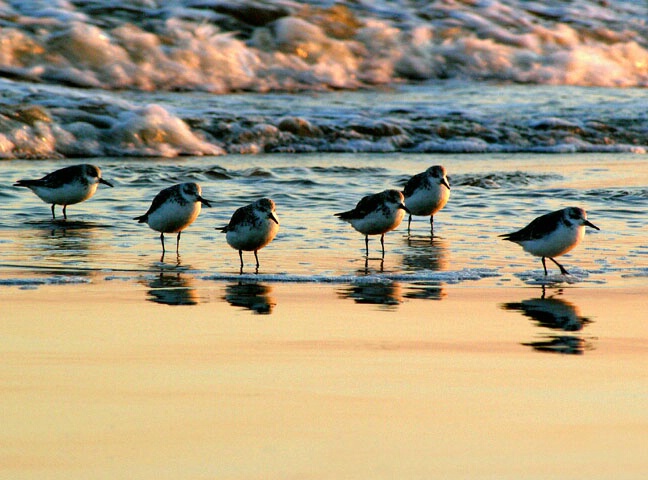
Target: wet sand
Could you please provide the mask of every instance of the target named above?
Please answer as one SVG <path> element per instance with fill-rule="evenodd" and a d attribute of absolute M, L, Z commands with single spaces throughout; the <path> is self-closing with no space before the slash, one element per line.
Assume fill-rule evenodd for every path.
<path fill-rule="evenodd" d="M 251 284 L 223 283 L 178 277 L 177 283 L 96 280 L 88 284 L 42 286 L 34 289 L 0 288 L 0 301 L 4 306 L 0 377 L 3 426 L 0 436 L 0 477 L 16 479 L 176 479 L 180 478 L 261 479 L 600 478 L 639 479 L 648 471 L 645 442 L 648 437 L 648 374 L 648 329 L 644 323 L 648 288 L 583 287 L 558 289 L 524 288 L 445 286 L 423 292 L 407 285 Z"/>

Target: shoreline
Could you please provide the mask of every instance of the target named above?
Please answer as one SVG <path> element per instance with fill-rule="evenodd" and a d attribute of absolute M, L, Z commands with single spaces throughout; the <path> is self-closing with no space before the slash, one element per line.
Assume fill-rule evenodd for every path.
<path fill-rule="evenodd" d="M 173 285 L 136 281 L 106 281 L 67 285 L 45 285 L 34 289 L 0 288 L 0 300 L 5 304 L 0 397 L 5 413 L 0 472 L 11 478 L 231 478 L 434 478 L 497 477 L 640 478 L 648 466 L 642 451 L 648 417 L 641 401 L 648 387 L 644 369 L 648 355 L 648 335 L 641 315 L 648 288 L 582 287 L 547 289 L 543 300 L 540 288 L 448 285 L 426 295 L 405 285 L 361 286 L 348 285 L 181 281 Z M 573 338 L 576 351 L 551 354 L 532 345 L 552 338 Z M 552 329 L 547 322 L 552 311 L 557 323 Z"/>
<path fill-rule="evenodd" d="M 11 478 L 197 478 L 376 478 L 491 477 L 517 479 L 536 475 L 567 478 L 640 478 L 648 464 L 642 453 L 648 417 L 640 401 L 648 386 L 644 370 L 648 354 L 648 336 L 641 313 L 648 288 L 550 288 L 541 300 L 541 288 L 447 286 L 426 298 L 407 287 L 391 285 L 363 292 L 352 285 L 240 283 L 197 281 L 158 286 L 143 282 L 115 281 L 43 286 L 34 289 L 0 288 L 0 299 L 9 308 L 5 317 L 0 399 L 5 409 L 0 472 Z M 553 354 L 532 347 L 533 342 L 546 342 L 550 337 L 575 338 L 581 351 Z M 582 327 L 548 328 L 547 313 L 553 311 L 558 321 L 580 319 Z M 543 306 L 548 308 L 536 320 L 528 315 Z"/>

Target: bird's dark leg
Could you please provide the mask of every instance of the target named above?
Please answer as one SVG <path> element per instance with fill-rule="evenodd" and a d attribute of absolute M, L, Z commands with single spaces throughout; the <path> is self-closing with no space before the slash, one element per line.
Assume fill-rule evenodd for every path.
<path fill-rule="evenodd" d="M 257 269 L 258 269 L 260 265 L 256 249 L 254 252 L 255 259 L 256 261 L 256 265 Z"/>
<path fill-rule="evenodd" d="M 242 250 L 239 250 L 240 264 L 240 272 L 242 275 L 243 271 L 243 266 L 244 266 L 242 254 Z"/>
<path fill-rule="evenodd" d="M 546 276 L 548 272 L 547 271 L 545 260 L 545 257 L 543 257 L 541 258 L 545 276 Z"/>
<path fill-rule="evenodd" d="M 381 241 L 382 253 L 382 257 L 383 259 L 385 254 L 384 243 L 384 234 L 381 234 Z"/>
<path fill-rule="evenodd" d="M 179 231 L 177 235 L 177 242 L 176 253 L 179 254 L 179 245 L 181 234 L 183 232 Z"/>
<path fill-rule="evenodd" d="M 432 236 L 434 232 L 434 219 L 432 214 L 430 217 L 430 230 Z"/>
<path fill-rule="evenodd" d="M 55 204 L 53 204 L 51 205 L 51 209 L 53 220 L 55 220 L 56 219 L 55 214 Z"/>
<path fill-rule="evenodd" d="M 365 239 L 366 253 L 366 255 L 367 259 L 369 255 L 368 250 L 368 245 L 369 239 L 368 235 L 365 235 Z"/>
<path fill-rule="evenodd" d="M 408 221 L 408 225 L 407 232 L 409 236 L 410 233 L 410 228 L 412 216 L 410 213 Z"/>
<path fill-rule="evenodd" d="M 569 275 L 568 271 L 559 263 L 553 258 L 549 257 L 548 258 L 558 266 L 561 272 L 561 274 L 565 275 Z"/>
<path fill-rule="evenodd" d="M 66 209 L 67 205 L 65 205 L 64 204 L 63 209 L 64 220 L 67 220 Z"/>
<path fill-rule="evenodd" d="M 163 255 L 165 252 L 165 247 L 164 238 L 164 234 L 162 233 L 161 232 L 160 237 L 162 247 Z"/>

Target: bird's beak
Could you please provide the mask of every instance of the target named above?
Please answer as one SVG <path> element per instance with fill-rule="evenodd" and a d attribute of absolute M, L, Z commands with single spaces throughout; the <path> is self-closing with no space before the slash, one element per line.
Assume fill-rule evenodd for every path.
<path fill-rule="evenodd" d="M 591 227 L 597 230 L 599 230 L 601 229 L 590 222 L 586 220 L 584 220 L 584 225 Z"/>
<path fill-rule="evenodd" d="M 447 179 L 445 177 L 441 179 L 441 184 L 444 185 L 450 190 L 450 185 Z"/>
<path fill-rule="evenodd" d="M 98 182 L 106 185 L 110 187 L 113 187 L 113 184 L 102 178 L 99 178 Z"/>
<path fill-rule="evenodd" d="M 197 196 L 197 200 L 207 207 L 211 207 L 212 206 L 210 202 L 209 201 L 205 199 L 200 196 Z"/>
<path fill-rule="evenodd" d="M 270 212 L 268 216 L 268 217 L 278 225 L 279 225 L 279 221 L 278 220 L 274 214 L 273 212 Z"/>
<path fill-rule="evenodd" d="M 409 209 L 403 204 L 399 204 L 397 208 L 403 209 L 405 212 L 410 213 L 411 213 Z"/>

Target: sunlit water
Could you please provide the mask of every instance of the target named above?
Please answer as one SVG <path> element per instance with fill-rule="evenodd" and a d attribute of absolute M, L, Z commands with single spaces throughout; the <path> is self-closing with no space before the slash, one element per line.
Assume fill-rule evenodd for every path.
<path fill-rule="evenodd" d="M 104 177 L 116 185 L 113 189 L 101 185 L 93 199 L 68 207 L 68 220 L 52 221 L 49 207 L 27 190 L 10 186 L 18 178 L 34 178 L 74 161 L 11 161 L 0 170 L 4 219 L 0 233 L 0 265 L 6 284 L 35 285 L 44 282 L 92 281 L 97 276 L 113 281 L 147 278 L 168 272 L 217 281 L 239 277 L 239 257 L 215 228 L 226 224 L 235 209 L 265 195 L 275 200 L 281 227 L 276 239 L 259 253 L 261 268 L 255 273 L 253 254 L 244 254 L 244 278 L 271 282 L 402 283 L 424 287 L 451 284 L 481 285 L 578 284 L 619 286 L 645 283 L 648 272 L 645 228 L 648 174 L 643 157 L 629 154 L 567 155 L 358 155 L 338 154 L 289 155 L 279 154 L 157 160 L 101 158 L 91 160 L 102 167 Z M 332 214 L 352 208 L 362 196 L 388 188 L 400 188 L 408 177 L 434 164 L 445 164 L 452 187 L 449 205 L 435 216 L 435 233 L 431 238 L 428 218 L 414 217 L 410 237 L 406 231 L 406 219 L 398 229 L 385 235 L 386 256 L 381 260 L 379 237 L 370 237 L 370 258 L 364 257 L 364 237 Z M 582 206 L 601 231 L 588 230 L 582 245 L 560 259 L 572 275 L 563 276 L 553 267 L 545 279 L 539 259 L 523 252 L 519 246 L 502 240 L 497 235 L 521 228 L 538 215 L 570 205 Z M 132 219 L 146 212 L 154 195 L 165 187 L 185 180 L 201 183 L 204 197 L 213 201 L 213 208 L 204 208 L 196 221 L 182 235 L 179 257 L 175 253 L 175 235 L 167 235 L 167 254 L 162 260 L 159 234 Z"/>

